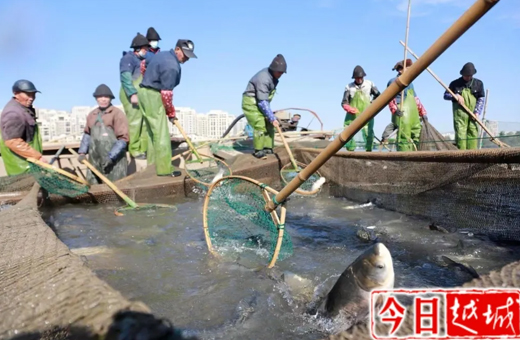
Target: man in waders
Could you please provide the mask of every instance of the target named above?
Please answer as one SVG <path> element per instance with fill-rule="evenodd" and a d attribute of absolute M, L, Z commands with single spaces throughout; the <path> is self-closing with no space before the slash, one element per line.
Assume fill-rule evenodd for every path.
<path fill-rule="evenodd" d="M 467 62 L 460 71 L 461 77 L 451 82 L 448 88 L 455 94 L 455 98 L 446 90 L 444 94 L 444 100 L 452 100 L 453 117 L 456 142 L 457 147 L 461 150 L 472 149 L 477 149 L 478 141 L 478 128 L 477 124 L 466 112 L 461 105 L 465 105 L 470 110 L 478 117 L 482 112 L 484 105 L 485 94 L 483 82 L 473 76 L 477 71 L 473 63 Z"/>
<path fill-rule="evenodd" d="M 180 83 L 181 77 L 181 64 L 186 62 L 191 58 L 197 58 L 194 52 L 194 43 L 190 40 L 179 39 L 174 49 L 159 52 L 153 57 L 148 65 L 146 72 L 138 89 L 140 107 L 147 125 L 148 139 L 148 146 L 147 161 L 148 165 L 155 164 L 156 168 L 156 172 L 158 176 L 181 176 L 180 172 L 174 170 L 171 160 L 172 156 L 171 141 L 168 126 L 168 118 L 175 119 L 175 109 L 172 102 L 173 98 L 173 89 Z"/>
<path fill-rule="evenodd" d="M 30 157 L 43 162 L 48 163 L 42 155 L 42 140 L 36 120 L 33 104 L 38 91 L 33 83 L 27 80 L 17 80 L 12 87 L 13 98 L 7 103 L 2 112 L 0 119 L 0 151 L 7 174 L 12 176 L 29 172 L 29 165 L 26 159 Z"/>
<path fill-rule="evenodd" d="M 147 38 L 138 33 L 130 46 L 133 50 L 124 53 L 120 61 L 120 75 L 121 87 L 119 96 L 129 123 L 129 131 L 130 141 L 128 149 L 131 156 L 137 159 L 146 159 L 146 154 L 148 141 L 142 113 L 139 108 L 139 101 L 137 91 L 138 84 L 142 81 L 141 67 L 141 63 L 145 61 L 145 57 L 148 53 L 149 43 Z"/>
<path fill-rule="evenodd" d="M 422 128 L 420 119 L 427 120 L 427 112 L 419 99 L 414 89 L 413 83 L 410 83 L 404 90 L 404 99 L 401 111 L 401 91 L 389 104 L 389 108 L 392 114 L 392 121 L 393 127 L 398 129 L 396 139 L 398 151 L 414 151 L 418 145 Z M 395 64 L 392 70 L 398 71 L 398 75 L 402 74 L 404 66 L 404 61 L 400 61 Z M 412 65 L 412 59 L 406 59 L 406 68 Z M 387 87 L 395 81 L 398 77 L 394 77 L 388 82 Z M 381 142 L 386 142 L 386 140 Z"/>
<path fill-rule="evenodd" d="M 107 85 L 101 83 L 96 89 L 93 95 L 96 99 L 99 106 L 88 114 L 85 127 L 84 132 L 78 152 L 79 155 L 78 160 L 81 164 L 86 158 L 86 153 L 89 156 L 88 161 L 111 181 L 116 181 L 123 178 L 127 175 L 127 168 L 128 164 L 126 156 L 126 150 L 129 139 L 129 131 L 127 118 L 123 112 L 117 108 L 111 105 L 111 101 L 114 97 L 113 93 Z M 89 170 L 87 172 L 87 179 L 90 184 L 100 184 L 103 182 Z"/>
<path fill-rule="evenodd" d="M 352 78 L 354 81 L 347 85 L 344 92 L 342 103 L 342 107 L 346 112 L 346 116 L 344 122 L 344 126 L 349 126 L 359 113 L 363 112 L 367 106 L 381 94 L 374 83 L 369 80 L 365 80 L 366 73 L 362 67 L 358 65 L 354 68 Z M 365 144 L 365 150 L 370 153 L 373 149 L 374 133 L 374 119 L 372 118 L 362 129 L 362 134 Z M 356 143 L 353 137 L 345 146 L 348 151 L 354 151 L 356 148 Z"/>
<path fill-rule="evenodd" d="M 270 107 L 270 103 L 274 95 L 280 77 L 287 72 L 287 65 L 283 55 L 278 54 L 272 61 L 269 67 L 261 70 L 254 75 L 249 81 L 242 97 L 242 108 L 245 116 L 249 124 L 253 129 L 253 140 L 254 150 L 253 157 L 266 159 L 266 154 L 273 154 L 275 126 L 279 126 L 279 123 Z"/>

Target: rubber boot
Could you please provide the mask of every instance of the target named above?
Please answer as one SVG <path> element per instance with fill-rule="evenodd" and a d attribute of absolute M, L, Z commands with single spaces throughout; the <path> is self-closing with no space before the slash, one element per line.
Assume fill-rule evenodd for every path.
<path fill-rule="evenodd" d="M 273 150 L 274 149 L 268 148 L 264 148 L 263 150 L 264 154 L 269 155 L 274 153 Z"/>
<path fill-rule="evenodd" d="M 253 156 L 259 159 L 266 159 L 267 157 L 266 158 L 265 154 L 263 150 L 255 150 L 255 153 L 254 151 Z"/>

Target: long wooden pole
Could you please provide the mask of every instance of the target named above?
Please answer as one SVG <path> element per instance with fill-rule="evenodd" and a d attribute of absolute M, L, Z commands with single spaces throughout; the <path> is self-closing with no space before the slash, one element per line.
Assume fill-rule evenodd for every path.
<path fill-rule="evenodd" d="M 383 93 L 377 98 L 349 125 L 322 152 L 274 197 L 272 201 L 267 203 L 265 208 L 268 212 L 272 211 L 290 195 L 338 151 L 358 132 L 388 104 L 400 91 L 406 87 L 462 35 L 501 0 L 478 0 L 428 49 L 422 57 L 385 89 Z"/>
<path fill-rule="evenodd" d="M 120 190 L 107 178 L 91 164 L 86 160 L 84 160 L 83 163 L 104 182 L 131 207 L 133 208 L 137 208 L 139 206 L 134 202 L 125 194 Z M 69 150 L 73 155 L 78 156 L 78 155 L 75 150 L 74 150 L 70 148 Z"/>
<path fill-rule="evenodd" d="M 281 138 L 283 144 L 289 156 L 291 162 L 295 170 L 298 171 L 298 166 L 290 149 L 289 145 L 288 145 L 282 132 L 280 127 L 278 126 L 276 126 L 276 128 Z"/>
<path fill-rule="evenodd" d="M 411 0 L 408 1 L 407 20 L 405 36 L 405 46 L 408 46 L 409 28 L 411 12 Z M 400 116 L 399 118 L 398 116 L 399 126 L 398 131 L 397 146 L 401 142 L 402 130 L 401 124 L 402 116 Z M 402 114 L 403 109 L 405 92 L 403 87 L 403 90 L 401 91 L 400 104 L 400 110 Z M 407 47 L 404 49 L 403 70 L 403 74 L 406 70 L 407 49 Z"/>
<path fill-rule="evenodd" d="M 174 124 L 178 129 L 185 139 L 191 151 L 193 152 L 199 162 L 200 161 L 202 164 L 202 160 L 197 150 L 193 145 L 190 139 L 185 132 L 179 122 L 178 119 L 174 118 L 173 121 Z"/>
<path fill-rule="evenodd" d="M 466 105 L 462 104 L 461 106 L 472 119 L 475 120 L 490 137 L 490 140 L 497 145 L 501 147 L 510 147 L 496 138 L 495 138 L 485 126 L 478 118 Z M 455 98 L 456 96 L 442 80 L 428 67 L 426 70 L 444 87 L 446 91 L 447 91 Z M 413 55 L 416 59 L 420 59 L 408 46 L 407 48 L 412 56 Z M 403 45 L 402 41 L 399 42 Z"/>
<path fill-rule="evenodd" d="M 487 110 L 487 107 L 489 95 L 489 90 L 486 90 L 486 94 L 484 106 L 482 120 L 482 122 L 485 126 L 485 118 Z M 479 137 L 479 149 L 481 149 L 482 148 L 484 131 L 485 130 L 481 129 Z"/>

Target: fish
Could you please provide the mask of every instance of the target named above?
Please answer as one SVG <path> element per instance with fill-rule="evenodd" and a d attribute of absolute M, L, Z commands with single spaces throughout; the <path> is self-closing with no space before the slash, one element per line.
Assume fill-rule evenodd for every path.
<path fill-rule="evenodd" d="M 225 172 L 226 171 L 222 168 L 221 169 L 220 167 L 218 172 L 213 179 L 211 183 L 212 184 L 216 182 L 222 178 Z"/>
<path fill-rule="evenodd" d="M 317 314 L 322 317 L 332 319 L 340 326 L 336 331 L 340 332 L 348 329 L 356 324 L 364 321 L 368 318 L 370 310 L 370 292 L 374 289 L 393 289 L 395 277 L 394 271 L 392 257 L 390 252 L 383 243 L 378 242 L 366 250 L 353 261 L 340 276 L 333 287 L 322 301 L 315 305 L 318 308 L 307 310 L 311 314 Z"/>
<path fill-rule="evenodd" d="M 311 190 L 311 192 L 313 192 L 321 188 L 321 187 L 326 181 L 325 177 L 320 177 L 317 181 L 313 183 Z"/>
<path fill-rule="evenodd" d="M 363 208 L 370 207 L 374 204 L 372 202 L 368 202 L 368 203 L 357 205 L 351 206 L 347 206 L 342 209 L 350 210 L 353 209 L 358 209 Z"/>
<path fill-rule="evenodd" d="M 469 274 L 474 278 L 479 278 L 480 276 L 472 266 L 468 264 L 464 263 L 460 263 L 453 260 L 443 255 L 444 256 L 441 256 L 442 260 L 448 265 L 448 267 L 461 269 L 460 270 Z"/>

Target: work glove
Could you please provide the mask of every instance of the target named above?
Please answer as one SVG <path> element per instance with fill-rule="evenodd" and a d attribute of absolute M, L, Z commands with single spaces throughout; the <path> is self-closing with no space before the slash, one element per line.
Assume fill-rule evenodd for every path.
<path fill-rule="evenodd" d="M 398 108 L 396 108 L 396 110 L 394 114 L 399 117 L 402 117 L 403 116 L 403 112 Z"/>
<path fill-rule="evenodd" d="M 84 163 L 82 162 L 86 160 L 86 156 L 85 154 L 81 154 L 78 156 L 78 160 L 80 164 Z"/>
<path fill-rule="evenodd" d="M 103 170 L 105 174 L 107 174 L 111 172 L 114 166 L 114 163 L 112 159 L 108 158 L 103 164 Z"/>

